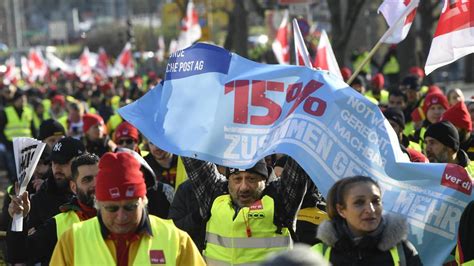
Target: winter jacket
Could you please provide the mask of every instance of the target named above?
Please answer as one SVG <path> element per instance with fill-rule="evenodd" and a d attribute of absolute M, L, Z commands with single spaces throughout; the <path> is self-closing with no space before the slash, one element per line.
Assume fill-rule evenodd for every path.
<path fill-rule="evenodd" d="M 458 263 L 470 262 L 474 261 L 474 201 L 471 201 L 466 207 L 461 216 L 459 227 L 457 246 L 457 259 Z"/>
<path fill-rule="evenodd" d="M 401 242 L 407 266 L 414 265 L 422 265 L 418 254 L 415 248 L 407 239 L 408 227 L 404 218 L 391 215 L 384 215 L 380 226 L 373 232 L 355 241 L 346 224 L 345 220 L 337 219 L 323 222 L 318 229 L 317 237 L 326 245 L 331 247 L 330 261 L 334 266 L 341 265 L 393 265 L 393 259 L 389 250 Z"/>
<path fill-rule="evenodd" d="M 172 219 L 175 225 L 182 230 L 188 233 L 200 251 L 204 250 L 204 243 L 206 224 L 201 217 L 199 213 L 199 204 L 193 192 L 192 184 L 190 180 L 187 180 L 181 184 L 177 190 L 173 201 L 170 207 L 168 218 Z"/>

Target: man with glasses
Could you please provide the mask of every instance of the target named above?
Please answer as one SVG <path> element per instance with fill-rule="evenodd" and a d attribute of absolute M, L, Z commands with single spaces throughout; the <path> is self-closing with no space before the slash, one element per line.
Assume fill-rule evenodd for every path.
<path fill-rule="evenodd" d="M 51 265 L 121 265 L 144 264 L 189 265 L 205 265 L 199 252 L 188 235 L 174 226 L 172 221 L 164 220 L 148 214 L 146 209 L 147 201 L 145 184 L 140 164 L 130 153 L 107 153 L 100 159 L 96 185 L 96 207 L 98 211 L 97 217 L 81 223 L 75 224 L 61 236 L 55 248 L 51 261 Z"/>
<path fill-rule="evenodd" d="M 117 145 L 118 148 L 127 148 L 134 151 L 139 152 L 138 146 L 139 140 L 139 133 L 137 129 L 129 123 L 125 121 L 124 121 L 117 127 L 114 133 L 114 140 Z"/>
<path fill-rule="evenodd" d="M 97 175 L 99 158 L 93 154 L 84 154 L 74 158 L 71 164 L 72 179 L 69 180 L 69 186 L 76 196 L 69 202 L 60 207 L 61 213 L 48 220 L 32 234 L 28 235 L 26 229 L 22 232 L 16 232 L 8 231 L 6 240 L 7 246 L 7 261 L 10 263 L 35 263 L 40 262 L 45 265 L 48 264 L 58 238 L 63 232 L 71 227 L 73 223 L 85 220 L 96 216 L 96 211 L 93 206 L 94 202 L 95 186 L 95 176 Z M 28 215 L 30 204 L 27 191 L 20 197 L 14 197 L 9 206 L 8 212 L 12 218 L 14 213 L 20 213 L 23 211 L 24 216 Z"/>

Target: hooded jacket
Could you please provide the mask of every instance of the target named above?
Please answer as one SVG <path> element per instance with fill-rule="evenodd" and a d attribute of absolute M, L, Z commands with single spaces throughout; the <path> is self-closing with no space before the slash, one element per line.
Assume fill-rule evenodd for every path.
<path fill-rule="evenodd" d="M 317 238 L 321 240 L 325 245 L 332 247 L 330 257 L 330 262 L 334 265 L 393 265 L 393 260 L 389 250 L 401 242 L 404 252 L 406 265 L 422 265 L 418 254 L 415 248 L 407 239 L 407 235 L 408 229 L 406 221 L 401 217 L 390 215 L 384 215 L 381 223 L 375 231 L 359 239 L 352 236 L 345 221 L 341 219 L 337 219 L 323 222 L 318 229 Z"/>

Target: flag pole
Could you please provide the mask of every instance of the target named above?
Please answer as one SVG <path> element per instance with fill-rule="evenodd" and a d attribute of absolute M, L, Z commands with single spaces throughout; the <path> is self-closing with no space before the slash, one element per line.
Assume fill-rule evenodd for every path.
<path fill-rule="evenodd" d="M 407 17 L 410 12 L 412 11 L 414 6 L 418 5 L 419 0 L 415 1 L 411 1 L 410 3 L 405 10 L 398 18 L 394 24 L 385 32 L 379 40 L 362 62 L 355 70 L 350 78 L 348 79 L 347 84 L 350 84 L 360 72 L 362 69 L 372 57 L 375 53 L 380 47 L 383 42 L 388 38 L 402 21 L 403 18 Z"/>

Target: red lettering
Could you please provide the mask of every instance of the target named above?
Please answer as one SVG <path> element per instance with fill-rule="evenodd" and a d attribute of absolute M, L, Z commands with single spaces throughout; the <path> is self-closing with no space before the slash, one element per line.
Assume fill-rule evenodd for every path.
<path fill-rule="evenodd" d="M 266 89 L 265 84 L 268 87 L 267 83 L 264 81 L 255 80 L 257 81 L 252 81 L 252 89 L 251 106 L 262 107 L 268 110 L 267 115 L 263 116 L 256 116 L 252 115 L 250 121 L 251 125 L 270 125 L 274 123 L 279 117 L 282 111 L 281 106 L 270 99 L 266 97 L 265 93 Z M 271 84 L 271 89 L 278 89 L 279 86 L 275 84 Z M 283 89 L 283 83 L 281 87 Z"/>

